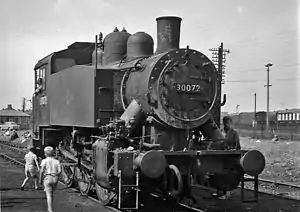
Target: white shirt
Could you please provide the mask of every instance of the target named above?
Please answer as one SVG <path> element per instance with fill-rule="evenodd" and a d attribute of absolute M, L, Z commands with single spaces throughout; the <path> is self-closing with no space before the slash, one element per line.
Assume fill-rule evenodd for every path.
<path fill-rule="evenodd" d="M 37 160 L 37 156 L 32 152 L 28 152 L 25 156 L 24 158 L 26 162 L 26 166 L 34 166 L 35 164 L 35 160 Z"/>
<path fill-rule="evenodd" d="M 41 168 L 44 168 L 44 175 L 58 175 L 61 171 L 61 166 L 59 161 L 58 160 L 51 157 L 47 157 L 47 158 L 42 160 L 41 164 Z"/>

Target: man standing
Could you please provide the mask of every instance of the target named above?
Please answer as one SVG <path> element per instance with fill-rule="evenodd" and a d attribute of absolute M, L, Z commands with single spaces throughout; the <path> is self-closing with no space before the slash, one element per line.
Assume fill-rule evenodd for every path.
<path fill-rule="evenodd" d="M 240 150 L 241 148 L 239 136 L 237 132 L 237 131 L 234 130 L 231 125 L 232 125 L 232 121 L 231 117 L 227 116 L 226 115 L 223 119 L 224 130 L 226 134 L 225 139 L 225 149 L 233 149 Z"/>

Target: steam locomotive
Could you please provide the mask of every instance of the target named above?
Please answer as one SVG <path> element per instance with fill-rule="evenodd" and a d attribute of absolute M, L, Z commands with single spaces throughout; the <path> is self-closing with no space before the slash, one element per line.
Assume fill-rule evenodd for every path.
<path fill-rule="evenodd" d="M 259 151 L 226 150 L 224 146 L 224 136 L 219 128 L 220 118 L 220 108 L 225 103 L 221 101 L 221 76 L 210 59 L 200 52 L 189 47 L 179 48 L 181 17 L 158 17 L 157 22 L 157 50 L 153 53 L 154 43 L 152 37 L 143 31 L 131 35 L 124 28 L 121 32 L 117 28 L 102 40 L 102 34 L 96 37 L 95 43 L 76 42 L 64 50 L 55 52 L 40 60 L 35 66 L 35 93 L 33 97 L 33 144 L 41 150 L 49 145 L 55 148 L 63 167 L 63 180 L 70 186 L 76 183 L 82 193 L 95 192 L 103 205 L 113 204 L 120 209 L 128 208 L 138 209 L 140 194 L 150 192 L 179 201 L 192 197 L 191 188 L 196 187 L 227 191 L 237 188 L 244 173 L 255 176 L 262 172 L 265 164 L 264 157 Z"/>

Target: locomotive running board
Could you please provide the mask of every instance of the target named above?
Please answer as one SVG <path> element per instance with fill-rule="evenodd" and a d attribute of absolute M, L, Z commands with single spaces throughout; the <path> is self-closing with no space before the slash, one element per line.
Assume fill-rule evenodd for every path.
<path fill-rule="evenodd" d="M 162 152 L 166 155 L 182 155 L 191 156 L 214 155 L 242 155 L 249 151 L 247 150 L 199 150 L 195 151 L 188 151 L 190 152 L 182 151 L 174 151 L 172 152 L 168 151 L 164 151 Z"/>

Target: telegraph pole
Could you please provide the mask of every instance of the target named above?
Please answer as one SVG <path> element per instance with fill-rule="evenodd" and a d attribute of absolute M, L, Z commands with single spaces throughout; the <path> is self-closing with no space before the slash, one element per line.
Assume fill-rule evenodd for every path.
<path fill-rule="evenodd" d="M 228 49 L 224 49 L 223 46 L 223 42 L 221 42 L 221 45 L 217 48 L 210 48 L 209 51 L 212 51 L 212 60 L 214 63 L 214 64 L 218 71 L 218 94 L 219 94 L 217 98 L 218 98 L 218 102 L 220 106 L 221 104 L 221 95 L 222 89 L 221 91 L 222 85 L 223 83 L 224 85 L 225 75 L 225 65 L 224 65 L 226 61 L 226 53 L 230 53 L 230 50 Z M 219 117 L 220 117 L 221 111 L 220 107 L 219 110 L 215 113 L 217 113 L 216 116 Z M 220 120 L 216 120 L 217 124 L 220 125 Z"/>
<path fill-rule="evenodd" d="M 26 106 L 26 98 L 23 97 L 22 99 L 22 103 L 21 108 L 22 108 L 22 112 L 25 112 Z"/>
<path fill-rule="evenodd" d="M 256 93 L 254 93 L 254 126 L 256 126 Z"/>
<path fill-rule="evenodd" d="M 269 82 L 269 76 L 270 68 L 273 64 L 271 63 L 266 64 L 265 66 L 267 69 L 267 85 L 264 85 L 264 87 L 267 87 L 267 107 L 266 122 L 266 131 L 270 130 L 269 129 L 269 87 L 272 86 Z"/>
<path fill-rule="evenodd" d="M 254 93 L 254 113 L 253 122 L 254 134 L 254 138 L 256 138 L 256 125 L 257 127 L 256 118 L 256 93 Z"/>
<path fill-rule="evenodd" d="M 224 84 L 225 72 L 226 53 L 230 53 L 230 50 L 228 49 L 224 49 L 223 44 L 223 42 L 221 42 L 221 45 L 217 48 L 210 48 L 209 51 L 212 51 L 213 57 L 213 61 L 218 71 L 221 83 L 222 84 Z"/>

